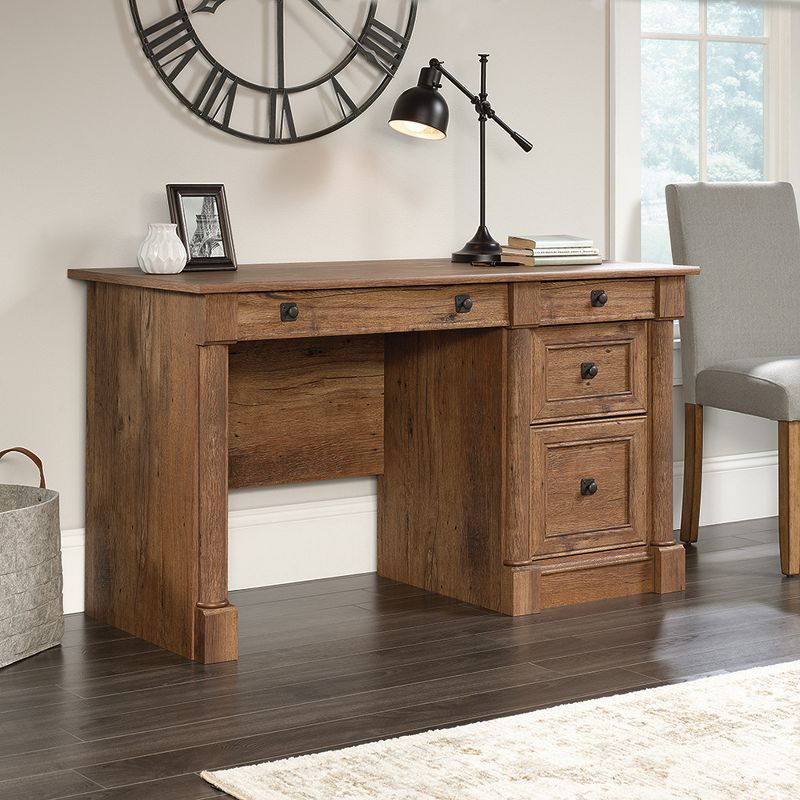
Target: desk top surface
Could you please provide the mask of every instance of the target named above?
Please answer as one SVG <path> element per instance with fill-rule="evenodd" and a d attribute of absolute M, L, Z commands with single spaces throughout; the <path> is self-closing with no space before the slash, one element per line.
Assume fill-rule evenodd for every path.
<path fill-rule="evenodd" d="M 503 265 L 498 267 L 477 266 L 455 263 L 445 259 L 421 259 L 243 265 L 238 271 L 186 272 L 176 275 L 148 275 L 134 267 L 90 269 L 70 269 L 67 274 L 71 279 L 196 294 L 213 294 L 330 289 L 345 289 L 481 283 L 508 283 L 565 280 L 589 280 L 619 278 L 639 278 L 697 274 L 700 268 L 689 266 L 607 262 L 600 265 L 583 266 L 529 267 Z"/>

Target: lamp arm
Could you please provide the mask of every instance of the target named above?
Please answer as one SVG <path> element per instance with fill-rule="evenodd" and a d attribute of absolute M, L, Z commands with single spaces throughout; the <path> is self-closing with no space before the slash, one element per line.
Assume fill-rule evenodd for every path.
<path fill-rule="evenodd" d="M 521 135 L 515 131 L 499 117 L 486 99 L 482 100 L 480 96 L 474 94 L 450 72 L 446 69 L 440 59 L 432 58 L 429 63 L 430 67 L 438 71 L 466 96 L 475 107 L 478 114 L 492 120 L 508 134 L 525 152 L 529 152 L 533 149 L 533 145 Z"/>
<path fill-rule="evenodd" d="M 450 72 L 445 68 L 443 62 L 435 58 L 431 58 L 429 63 L 430 67 L 438 71 L 445 77 L 457 88 L 465 95 L 469 98 L 472 103 L 477 106 L 480 102 L 480 98 L 474 94 Z"/>

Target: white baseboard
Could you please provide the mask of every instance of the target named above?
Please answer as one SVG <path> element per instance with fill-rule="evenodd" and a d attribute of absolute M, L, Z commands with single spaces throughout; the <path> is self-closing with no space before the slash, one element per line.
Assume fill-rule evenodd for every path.
<path fill-rule="evenodd" d="M 673 386 L 682 386 L 682 371 L 681 348 L 681 343 L 677 336 L 677 330 L 676 332 L 676 337 L 673 341 Z"/>
<path fill-rule="evenodd" d="M 376 570 L 376 496 L 367 496 L 301 503 L 230 512 L 229 517 L 229 586 L 234 590 L 372 571 Z M 777 452 L 763 452 L 704 459 L 701 516 L 701 525 L 714 524 L 738 520 L 773 516 L 777 514 Z M 84 551 L 84 530 L 62 531 L 62 553 L 64 568 L 64 613 L 83 611 Z M 675 462 L 674 467 L 673 503 L 675 528 L 679 527 L 683 462 Z"/>
<path fill-rule="evenodd" d="M 229 512 L 229 585 L 231 589 L 242 589 L 375 571 L 377 566 L 377 502 L 375 494 L 343 499 L 333 499 Z M 83 528 L 62 531 L 62 557 L 64 573 L 64 613 L 82 612 L 84 607 L 84 555 L 85 533 Z"/>
<path fill-rule="evenodd" d="M 375 495 L 307 502 L 229 513 L 229 585 L 231 589 L 240 589 L 375 571 L 377 567 L 377 499 Z"/>
<path fill-rule="evenodd" d="M 776 516 L 778 512 L 777 488 L 778 484 L 778 451 L 767 451 L 745 454 L 707 458 L 703 462 L 700 525 L 708 525 L 741 520 Z M 683 462 L 675 462 L 673 466 L 673 528 L 677 529 L 680 524 L 682 494 Z"/>
<path fill-rule="evenodd" d="M 70 530 L 62 530 L 61 537 L 61 544 L 63 575 L 63 591 L 64 613 L 74 613 L 84 611 L 84 566 L 85 530 L 81 528 Z"/>

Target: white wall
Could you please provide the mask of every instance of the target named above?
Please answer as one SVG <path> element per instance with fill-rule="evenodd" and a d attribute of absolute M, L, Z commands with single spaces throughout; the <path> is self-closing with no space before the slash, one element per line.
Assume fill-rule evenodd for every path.
<path fill-rule="evenodd" d="M 1 107 L 0 216 L 5 233 L 0 271 L 0 446 L 22 444 L 42 454 L 50 486 L 60 490 L 68 611 L 80 608 L 82 576 L 85 288 L 65 279 L 68 266 L 131 265 L 147 222 L 168 219 L 164 185 L 169 182 L 225 182 L 239 262 L 445 256 L 472 234 L 476 224 L 476 125 L 471 107 L 447 88 L 452 114 L 450 138 L 438 145 L 396 136 L 385 122 L 397 93 L 415 82 L 418 70 L 434 54 L 472 86 L 477 82 L 477 52 L 491 52 L 490 92 L 497 111 L 537 145 L 526 157 L 498 130 L 489 130 L 489 217 L 496 238 L 521 230 L 574 230 L 606 244 L 606 14 L 603 0 L 422 0 L 410 50 L 392 86 L 364 116 L 337 133 L 313 142 L 281 147 L 246 143 L 209 128 L 174 101 L 143 57 L 124 0 L 4 0 L 0 38 Z M 234 587 L 374 569 L 374 479 L 365 479 L 232 493 L 231 582 Z M 765 429 L 741 447 L 736 422 L 721 417 L 716 427 L 731 451 L 767 450 Z M 34 471 L 18 459 L 0 462 L 0 481 L 32 482 Z M 316 563 L 297 556 L 316 547 L 321 555 Z M 286 527 L 293 531 L 298 548 L 287 547 Z"/>

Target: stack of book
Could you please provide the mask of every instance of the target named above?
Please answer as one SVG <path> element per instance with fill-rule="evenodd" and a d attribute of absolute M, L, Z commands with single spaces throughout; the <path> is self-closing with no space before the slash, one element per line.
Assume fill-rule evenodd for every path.
<path fill-rule="evenodd" d="M 507 245 L 502 247 L 501 263 L 528 266 L 584 265 L 601 264 L 602 259 L 592 240 L 572 235 L 546 235 L 532 236 L 509 236 Z"/>

